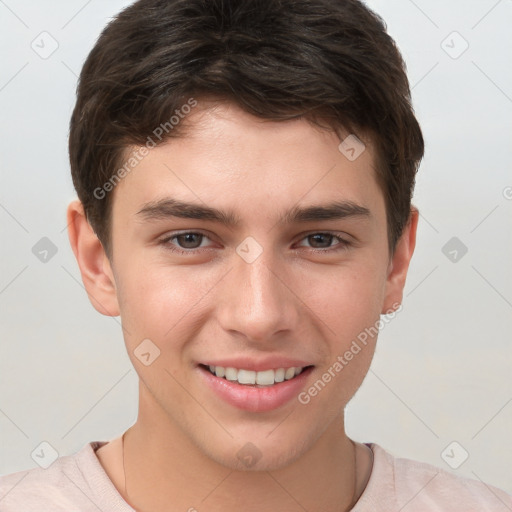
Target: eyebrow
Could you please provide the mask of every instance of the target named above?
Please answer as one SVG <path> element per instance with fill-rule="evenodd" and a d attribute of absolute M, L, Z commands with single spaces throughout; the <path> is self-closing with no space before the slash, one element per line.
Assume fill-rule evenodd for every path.
<path fill-rule="evenodd" d="M 175 218 L 196 219 L 217 222 L 230 227 L 240 224 L 241 220 L 233 211 L 225 211 L 195 203 L 186 202 L 171 198 L 166 198 L 160 200 L 147 203 L 138 211 L 136 215 L 147 221 L 155 221 Z M 305 207 L 295 206 L 285 214 L 280 223 L 285 224 L 303 223 L 324 220 L 336 220 L 348 218 L 371 218 L 371 213 L 368 208 L 350 201 L 334 201 L 323 205 L 313 205 Z"/>

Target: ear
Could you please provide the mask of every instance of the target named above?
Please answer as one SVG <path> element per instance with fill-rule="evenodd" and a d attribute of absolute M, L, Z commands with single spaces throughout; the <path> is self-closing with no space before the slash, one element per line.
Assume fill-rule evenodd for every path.
<path fill-rule="evenodd" d="M 69 204 L 67 211 L 68 232 L 70 243 L 80 269 L 82 279 L 90 301 L 95 309 L 102 314 L 108 316 L 116 316 L 120 315 L 113 272 L 110 263 L 102 245 L 86 218 L 82 203 L 77 200 Z"/>
<path fill-rule="evenodd" d="M 381 314 L 387 314 L 397 309 L 399 304 L 401 304 L 403 296 L 403 290 L 405 285 L 408 268 L 415 248 L 417 227 L 419 215 L 417 207 L 411 206 L 411 211 L 408 222 L 404 229 L 402 234 L 398 241 L 393 255 L 390 261 L 388 269 L 388 274 L 385 287 L 385 297 Z"/>

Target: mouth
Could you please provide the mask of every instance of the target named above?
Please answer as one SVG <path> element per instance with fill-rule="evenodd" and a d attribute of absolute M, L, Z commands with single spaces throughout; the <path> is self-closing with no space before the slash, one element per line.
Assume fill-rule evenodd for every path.
<path fill-rule="evenodd" d="M 270 412 L 294 401 L 306 386 L 310 375 L 314 369 L 314 365 L 271 368 L 260 366 L 258 370 L 252 370 L 245 368 L 236 368 L 232 366 L 223 366 L 204 364 L 198 364 L 197 368 L 202 382 L 219 398 L 225 403 L 238 409 L 256 413 Z M 252 365 L 249 361 L 246 366 Z M 240 366 L 245 365 L 242 361 Z"/>
<path fill-rule="evenodd" d="M 257 371 L 227 367 L 200 364 L 199 366 L 205 370 L 209 371 L 213 375 L 231 382 L 237 383 L 241 385 L 257 387 L 258 388 L 275 386 L 277 384 L 294 379 L 305 371 L 312 367 L 312 365 L 301 367 L 292 367 L 272 369 Z"/>

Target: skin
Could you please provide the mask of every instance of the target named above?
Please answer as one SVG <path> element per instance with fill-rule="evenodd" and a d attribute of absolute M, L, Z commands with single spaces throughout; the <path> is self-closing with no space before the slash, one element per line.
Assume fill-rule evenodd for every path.
<path fill-rule="evenodd" d="M 187 133 L 155 148 L 113 190 L 112 257 L 109 261 L 76 200 L 68 207 L 69 237 L 91 302 L 101 314 L 121 316 L 127 352 L 140 378 L 138 419 L 125 436 L 125 482 L 119 437 L 96 452 L 105 470 L 126 501 L 140 511 L 233 510 L 334 511 L 349 510 L 364 490 L 371 472 L 371 450 L 345 435 L 344 409 L 366 376 L 374 353 L 376 338 L 369 338 L 367 345 L 306 405 L 294 399 L 273 411 L 263 412 L 242 411 L 223 401 L 198 378 L 198 362 L 236 356 L 260 357 L 270 355 L 299 358 L 315 365 L 304 386 L 306 390 L 328 370 L 364 329 L 375 325 L 381 315 L 400 304 L 409 263 L 414 250 L 418 213 L 415 207 L 393 255 L 389 255 L 384 197 L 375 178 L 373 147 L 367 139 L 365 151 L 352 163 L 338 149 L 340 137 L 302 120 L 274 122 L 257 119 L 233 105 L 201 103 L 187 118 Z M 146 203 L 168 197 L 235 212 L 241 223 L 231 228 L 210 220 L 167 218 L 146 221 L 137 214 Z M 351 201 L 370 210 L 370 216 L 287 224 L 280 223 L 291 207 L 325 203 L 335 200 Z M 264 250 L 256 260 L 248 264 L 235 250 L 248 235 L 254 238 Z M 143 339 L 150 339 L 160 350 L 160 356 L 146 367 L 133 353 Z M 248 441 L 257 447 L 261 458 L 253 467 L 245 468 L 236 455 Z M 163 243 L 162 239 L 182 230 L 198 231 L 207 237 L 197 237 L 187 244 L 175 238 Z M 350 242 L 343 246 L 336 237 L 317 240 L 308 235 L 331 232 Z M 177 254 L 181 244 L 190 254 Z"/>

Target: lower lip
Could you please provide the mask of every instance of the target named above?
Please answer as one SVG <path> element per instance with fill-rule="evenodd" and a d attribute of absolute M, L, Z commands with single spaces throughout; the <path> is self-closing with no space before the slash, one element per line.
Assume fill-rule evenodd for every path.
<path fill-rule="evenodd" d="M 261 412 L 270 411 L 278 408 L 288 402 L 293 398 L 298 396 L 303 389 L 307 378 L 313 369 L 313 367 L 306 368 L 302 373 L 290 380 L 279 383 L 266 387 L 257 387 L 248 385 L 244 385 L 215 376 L 208 370 L 200 366 L 198 366 L 200 373 L 205 380 L 207 384 L 218 396 L 231 405 L 243 410 L 254 412 Z"/>

